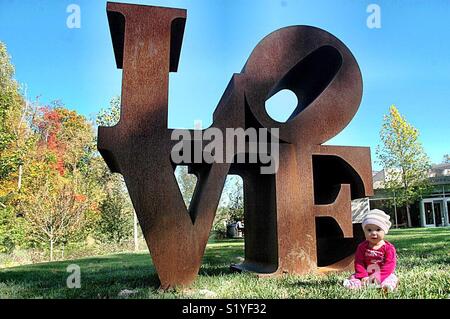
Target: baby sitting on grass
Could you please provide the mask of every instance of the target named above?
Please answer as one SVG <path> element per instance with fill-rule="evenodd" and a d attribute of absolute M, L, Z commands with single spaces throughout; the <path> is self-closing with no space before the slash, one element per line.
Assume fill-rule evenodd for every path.
<path fill-rule="evenodd" d="M 372 286 L 381 288 L 385 291 L 393 291 L 398 286 L 398 278 L 394 273 L 396 265 L 396 251 L 394 246 L 390 243 L 384 240 L 385 233 L 387 234 L 391 224 L 389 215 L 378 209 L 375 209 L 368 212 L 363 218 L 362 225 L 366 240 L 358 245 L 355 255 L 355 273 L 343 282 L 343 286 L 349 289 L 358 289 L 367 286 Z"/>

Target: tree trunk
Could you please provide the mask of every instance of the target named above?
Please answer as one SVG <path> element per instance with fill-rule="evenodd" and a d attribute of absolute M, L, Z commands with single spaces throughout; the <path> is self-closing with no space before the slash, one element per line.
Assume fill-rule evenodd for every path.
<path fill-rule="evenodd" d="M 408 203 L 406 206 L 407 215 L 407 219 L 408 227 L 412 227 L 412 225 L 410 213 L 410 206 Z"/>
<path fill-rule="evenodd" d="M 395 190 L 394 192 L 394 207 L 395 223 L 397 230 L 398 228 L 398 224 L 397 211 L 397 207 L 395 195 Z"/>
<path fill-rule="evenodd" d="M 138 243 L 138 222 L 137 218 L 136 213 L 132 214 L 134 215 L 134 250 L 137 251 L 139 250 Z"/>
<path fill-rule="evenodd" d="M 19 165 L 18 174 L 18 191 L 20 192 L 22 184 L 22 179 L 23 169 L 22 165 Z"/>
<path fill-rule="evenodd" d="M 54 245 L 53 239 L 50 239 L 50 261 L 53 261 L 53 243 Z"/>
<path fill-rule="evenodd" d="M 394 211 L 395 219 L 395 223 L 396 227 L 394 227 L 398 229 L 398 220 L 397 213 L 397 209 L 395 206 Z"/>

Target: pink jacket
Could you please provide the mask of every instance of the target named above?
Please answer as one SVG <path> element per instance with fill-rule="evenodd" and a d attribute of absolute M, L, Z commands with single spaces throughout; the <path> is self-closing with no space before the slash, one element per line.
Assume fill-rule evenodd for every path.
<path fill-rule="evenodd" d="M 369 249 L 369 243 L 367 240 L 358 245 L 355 255 L 355 278 L 360 279 L 375 273 L 381 283 L 390 275 L 395 272 L 396 262 L 396 251 L 394 246 L 386 240 L 384 245 L 377 250 Z"/>

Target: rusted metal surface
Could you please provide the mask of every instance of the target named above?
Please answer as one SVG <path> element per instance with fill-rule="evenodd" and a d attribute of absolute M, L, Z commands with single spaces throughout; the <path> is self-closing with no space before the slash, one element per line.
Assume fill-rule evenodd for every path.
<path fill-rule="evenodd" d="M 241 72 L 233 75 L 214 113 L 212 126 L 220 129 L 240 127 L 245 128 L 254 127 L 279 128 L 281 142 L 279 168 L 276 174 L 262 175 L 259 170 L 260 164 L 221 163 L 189 165 L 189 170 L 198 176 L 198 182 L 190 208 L 186 208 L 174 174 L 175 165 L 171 161 L 170 152 L 176 142 L 170 139 L 172 131 L 167 128 L 169 72 L 177 71 L 187 11 L 179 9 L 112 3 L 108 3 L 107 9 L 117 66 L 123 69 L 121 120 L 115 127 L 99 127 L 98 148 L 111 170 L 123 175 L 151 255 L 163 288 L 191 284 L 197 276 L 227 174 L 240 174 L 244 180 L 245 238 L 245 261 L 233 269 L 251 271 L 264 275 L 275 275 L 285 273 L 302 274 L 317 271 L 342 270 L 352 264 L 351 256 L 361 235 L 359 225 L 352 225 L 350 199 L 372 195 L 372 174 L 369 148 L 357 147 L 325 146 L 321 144 L 338 134 L 351 120 L 360 105 L 362 91 L 362 78 L 357 62 L 346 46 L 332 35 L 323 30 L 307 26 L 292 26 L 275 31 L 266 37 L 257 45 Z M 285 124 L 270 119 L 265 109 L 265 101 L 282 89 L 290 89 L 298 96 L 299 105 Z"/>

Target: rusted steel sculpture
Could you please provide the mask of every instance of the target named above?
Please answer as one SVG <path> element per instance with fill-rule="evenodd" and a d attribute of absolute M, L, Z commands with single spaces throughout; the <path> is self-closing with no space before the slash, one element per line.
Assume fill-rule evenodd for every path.
<path fill-rule="evenodd" d="M 205 163 L 189 164 L 189 171 L 197 176 L 198 182 L 190 207 L 186 208 L 174 174 L 175 164 L 171 161 L 170 152 L 176 141 L 171 140 L 171 130 L 167 128 L 169 72 L 177 72 L 186 17 L 186 10 L 115 3 L 108 3 L 107 9 L 117 67 L 123 69 L 122 101 L 120 122 L 115 127 L 99 127 L 98 148 L 110 169 L 123 175 L 163 288 L 191 284 L 197 276 L 227 174 L 239 174 L 244 180 L 245 222 L 245 262 L 232 266 L 238 270 L 252 271 L 262 275 L 273 275 L 285 273 L 301 274 L 317 271 L 345 269 L 353 263 L 352 254 L 360 237 L 360 226 L 351 223 L 351 199 L 372 195 L 372 174 L 369 148 L 355 147 L 325 146 L 321 145 L 337 134 L 352 120 L 360 104 L 362 92 L 362 78 L 357 62 L 347 47 L 332 35 L 320 29 L 307 26 L 293 26 L 280 29 L 267 36 L 257 45 L 241 72 L 233 75 L 213 115 L 213 127 L 223 130 L 228 127 L 280 128 L 279 170 L 273 175 L 264 175 L 259 172 L 260 164 L 224 163 Z M 287 122 L 279 123 L 270 118 L 265 109 L 265 101 L 282 89 L 289 89 L 297 95 L 299 104 Z"/>

